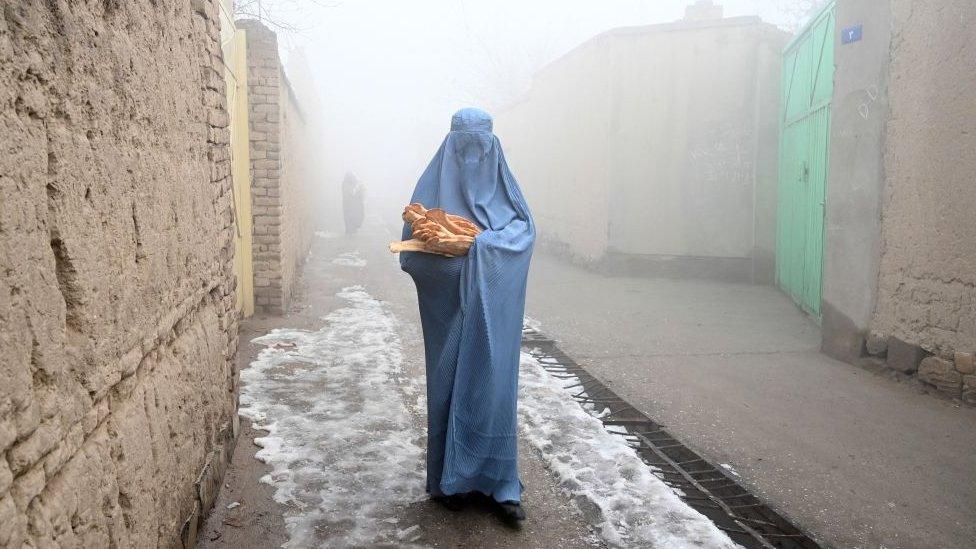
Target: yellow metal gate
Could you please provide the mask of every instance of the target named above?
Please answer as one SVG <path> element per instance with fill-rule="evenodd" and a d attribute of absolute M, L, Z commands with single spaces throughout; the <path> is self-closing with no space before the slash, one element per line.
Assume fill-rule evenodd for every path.
<path fill-rule="evenodd" d="M 248 114 L 246 40 L 245 32 L 235 27 L 231 0 L 220 0 L 221 22 L 221 42 L 224 61 L 227 98 L 227 108 L 230 120 L 230 131 L 235 222 L 235 246 L 234 271 L 237 278 L 237 306 L 244 316 L 251 316 L 254 311 L 251 198 L 250 192 L 249 127 Z"/>

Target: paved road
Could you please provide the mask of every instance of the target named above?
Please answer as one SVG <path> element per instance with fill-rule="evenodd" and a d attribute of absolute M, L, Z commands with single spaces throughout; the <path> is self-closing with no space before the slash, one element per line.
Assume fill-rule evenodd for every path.
<path fill-rule="evenodd" d="M 778 510 L 830 545 L 845 547 L 959 548 L 976 546 L 976 410 L 926 394 L 917 387 L 829 359 L 818 352 L 819 328 L 795 309 L 783 295 L 769 287 L 704 282 L 607 277 L 537 254 L 530 274 L 527 313 L 542 322 L 542 330 L 559 341 L 563 349 L 647 415 L 669 426 L 673 433 L 716 463 L 729 463 L 749 486 Z"/>

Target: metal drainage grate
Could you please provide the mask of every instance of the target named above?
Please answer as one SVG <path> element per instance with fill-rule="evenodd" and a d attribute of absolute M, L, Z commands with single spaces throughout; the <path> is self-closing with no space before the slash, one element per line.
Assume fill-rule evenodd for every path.
<path fill-rule="evenodd" d="M 638 453 L 644 462 L 655 469 L 654 473 L 677 492 L 681 499 L 710 519 L 734 541 L 745 547 L 780 548 L 820 548 L 817 543 L 741 486 L 720 468 L 715 467 L 670 435 L 666 430 L 614 393 L 558 348 L 555 342 L 532 328 L 526 327 L 523 331 L 523 349 L 538 360 L 549 373 L 560 379 L 575 381 L 568 389 L 580 404 L 602 412 L 598 416 L 609 431 L 620 434 Z"/>

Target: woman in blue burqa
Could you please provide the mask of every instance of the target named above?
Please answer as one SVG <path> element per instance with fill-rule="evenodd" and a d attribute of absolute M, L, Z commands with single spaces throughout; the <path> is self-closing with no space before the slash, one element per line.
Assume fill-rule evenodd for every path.
<path fill-rule="evenodd" d="M 482 228 L 465 256 L 449 257 L 408 251 L 400 254 L 401 267 L 415 280 L 425 345 L 428 413 L 427 490 L 433 498 L 453 510 L 460 508 L 468 495 L 482 494 L 494 500 L 503 520 L 516 524 L 525 517 L 520 502 L 522 488 L 517 469 L 517 423 L 516 408 L 521 334 L 528 271 L 535 234 L 532 216 L 517 182 L 508 167 L 498 138 L 492 132 L 492 117 L 481 109 L 465 108 L 452 117 L 451 129 L 418 182 L 410 201 L 465 217 Z M 403 240 L 413 237 L 409 223 L 403 229 Z"/>

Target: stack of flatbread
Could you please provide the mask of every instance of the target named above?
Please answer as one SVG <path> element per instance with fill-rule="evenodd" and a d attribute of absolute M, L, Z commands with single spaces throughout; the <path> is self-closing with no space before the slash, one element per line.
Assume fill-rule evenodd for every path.
<path fill-rule="evenodd" d="M 473 222 L 463 217 L 446 213 L 443 209 L 438 208 L 426 209 L 422 204 L 414 203 L 405 207 L 402 218 L 405 222 L 411 224 L 413 239 L 391 243 L 389 247 L 391 252 L 414 251 L 438 254 L 450 257 L 465 255 L 481 229 Z"/>

